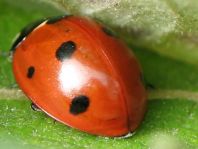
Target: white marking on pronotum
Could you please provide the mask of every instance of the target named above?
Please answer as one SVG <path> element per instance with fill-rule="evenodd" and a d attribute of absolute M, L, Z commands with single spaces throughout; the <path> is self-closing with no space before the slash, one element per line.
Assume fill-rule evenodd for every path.
<path fill-rule="evenodd" d="M 48 20 L 46 20 L 44 21 L 38 25 L 38 26 L 34 28 L 32 32 L 35 31 L 46 24 Z"/>
<path fill-rule="evenodd" d="M 47 20 L 41 23 L 30 32 L 32 32 L 36 30 L 46 24 Z M 20 35 L 22 33 L 19 33 L 13 38 L 12 43 L 14 43 Z M 26 35 L 15 47 L 16 48 L 26 39 Z"/>
<path fill-rule="evenodd" d="M 16 48 L 27 38 L 25 37 L 14 47 Z"/>

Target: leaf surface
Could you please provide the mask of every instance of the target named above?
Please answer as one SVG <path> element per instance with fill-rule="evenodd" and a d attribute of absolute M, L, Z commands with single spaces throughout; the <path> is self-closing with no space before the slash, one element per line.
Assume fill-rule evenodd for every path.
<path fill-rule="evenodd" d="M 126 1 L 128 0 L 96 1 L 92 2 L 88 0 L 80 1 L 73 0 L 61 1 L 55 1 L 45 0 L 36 2 L 32 0 L 28 1 L 20 0 L 16 3 L 11 0 L 0 0 L 0 101 L 0 146 L 7 148 L 66 148 L 73 149 L 80 148 L 84 149 L 88 148 L 97 149 L 101 148 L 118 149 L 132 148 L 133 149 L 145 149 L 149 148 L 156 149 L 163 149 L 164 147 L 172 149 L 180 148 L 189 149 L 198 148 L 198 96 L 197 91 L 198 89 L 197 49 L 198 12 L 197 0 L 188 1 L 170 0 L 159 1 L 153 0 L 144 0 Z M 146 82 L 151 87 L 149 99 L 156 99 L 148 101 L 148 111 L 142 124 L 132 137 L 125 139 L 116 139 L 94 136 L 83 133 L 54 121 L 45 114 L 41 112 L 36 112 L 30 109 L 30 101 L 26 99 L 18 89 L 13 76 L 11 66 L 11 60 L 8 52 L 13 39 L 20 30 L 27 24 L 35 20 L 45 17 L 63 14 L 65 10 L 74 14 L 88 15 L 101 21 L 115 31 L 120 37 L 124 39 L 133 50 L 142 65 Z M 47 2 L 53 5 L 44 4 Z M 55 5 L 59 10 L 54 9 Z"/>

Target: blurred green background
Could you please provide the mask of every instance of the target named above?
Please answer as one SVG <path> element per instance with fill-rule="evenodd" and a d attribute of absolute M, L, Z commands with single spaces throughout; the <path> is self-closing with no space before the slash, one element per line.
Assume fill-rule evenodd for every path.
<path fill-rule="evenodd" d="M 198 106 L 197 102 L 198 80 L 197 55 L 198 39 L 198 23 L 197 25 L 198 17 L 198 8 L 197 1 L 188 2 L 176 0 L 172 1 L 167 0 L 161 1 L 147 0 L 133 1 L 109 1 L 105 7 L 100 1 L 92 2 L 88 0 L 82 1 L 71 0 L 59 1 L 41 0 L 37 1 L 31 0 L 26 1 L 22 0 L 15 1 L 11 0 L 0 0 L 0 113 L 0 146 L 3 148 L 40 148 L 90 148 L 94 149 L 103 148 L 126 149 L 124 148 L 139 149 L 162 149 L 166 148 L 173 149 L 194 149 L 198 148 Z M 148 104 L 148 111 L 142 124 L 132 137 L 125 139 L 116 139 L 93 136 L 73 129 L 54 121 L 42 112 L 36 112 L 31 110 L 29 100 L 22 97 L 17 94 L 18 88 L 14 80 L 11 67 L 11 60 L 9 56 L 9 49 L 14 38 L 20 31 L 23 27 L 35 20 L 45 17 L 60 15 L 66 13 L 87 15 L 101 21 L 106 25 L 114 30 L 133 50 L 142 65 L 146 82 L 154 86 L 152 92 L 157 93 L 161 90 L 160 96 L 154 100 L 151 95 Z M 171 25 L 176 20 L 176 26 L 167 32 L 162 32 L 166 25 Z M 122 16 L 130 18 L 124 23 L 118 19 Z M 185 94 L 185 96 L 179 94 L 172 96 L 179 91 Z M 169 90 L 169 95 L 165 94 Z"/>

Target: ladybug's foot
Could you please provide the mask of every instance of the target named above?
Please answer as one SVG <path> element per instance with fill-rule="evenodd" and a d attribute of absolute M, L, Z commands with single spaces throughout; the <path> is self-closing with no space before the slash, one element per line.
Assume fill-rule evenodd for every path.
<path fill-rule="evenodd" d="M 31 106 L 32 110 L 40 112 L 41 110 L 36 104 L 32 103 L 31 102 Z"/>
<path fill-rule="evenodd" d="M 151 90 L 157 89 L 156 88 L 153 84 L 147 83 L 146 84 L 146 89 Z"/>
<path fill-rule="evenodd" d="M 54 119 L 53 122 L 53 124 L 56 124 L 57 120 Z"/>

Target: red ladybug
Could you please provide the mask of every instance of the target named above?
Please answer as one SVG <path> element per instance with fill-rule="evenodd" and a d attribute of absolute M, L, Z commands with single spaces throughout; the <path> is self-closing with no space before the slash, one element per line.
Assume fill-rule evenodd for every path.
<path fill-rule="evenodd" d="M 33 103 L 50 116 L 59 121 L 67 125 L 85 132 L 92 134 L 112 137 L 123 136 L 135 130 L 139 125 L 143 118 L 145 112 L 146 98 L 146 92 L 141 79 L 141 70 L 138 61 L 130 50 L 108 30 L 99 24 L 87 18 L 72 16 L 65 16 L 54 19 L 50 19 L 38 22 L 35 24 L 24 29 L 13 45 L 12 49 L 13 53 L 13 69 L 16 80 L 20 87 Z"/>

